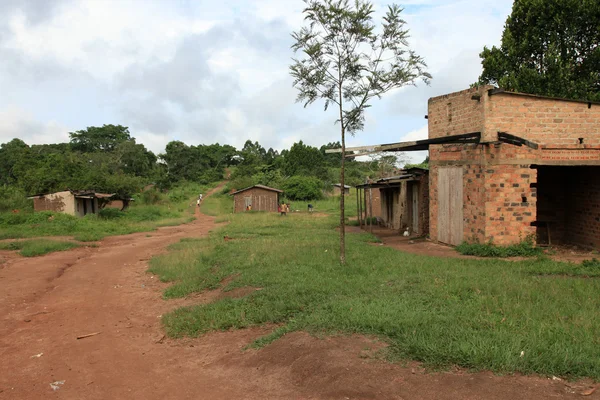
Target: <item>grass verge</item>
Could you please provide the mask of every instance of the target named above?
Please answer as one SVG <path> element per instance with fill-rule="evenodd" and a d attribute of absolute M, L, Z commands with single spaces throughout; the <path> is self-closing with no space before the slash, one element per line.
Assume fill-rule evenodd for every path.
<path fill-rule="evenodd" d="M 78 244 L 73 242 L 44 239 L 36 239 L 32 240 L 28 240 L 0 243 L 0 250 L 18 250 L 21 255 L 25 257 L 34 257 L 58 251 L 64 251 L 81 246 Z"/>
<path fill-rule="evenodd" d="M 248 286 L 264 288 L 240 299 L 225 298 L 213 303 L 181 308 L 162 317 L 168 335 L 175 337 L 200 335 L 206 332 L 271 323 L 281 325 L 272 334 L 258 340 L 254 346 L 264 345 L 291 331 L 302 330 L 314 333 L 354 333 L 379 335 L 389 342 L 389 357 L 393 360 L 418 360 L 431 367 L 455 365 L 476 370 L 490 370 L 503 373 L 531 373 L 600 379 L 600 319 L 596 317 L 600 304 L 600 279 L 580 279 L 580 276 L 557 279 L 549 275 L 571 271 L 575 276 L 579 273 L 574 265 L 539 258 L 509 263 L 495 259 L 481 260 L 447 259 L 403 253 L 387 247 L 369 245 L 370 234 L 347 234 L 347 265 L 340 267 L 335 215 L 329 218 L 314 218 L 307 214 L 291 214 L 286 219 L 272 214 L 251 213 L 231 215 L 231 223 L 204 239 L 183 241 L 171 247 L 170 252 L 151 260 L 151 271 L 172 284 L 165 293 L 165 297 L 177 297 L 218 287 L 225 277 L 236 276 L 226 289 Z M 588 273 L 596 268 L 594 264 L 585 267 Z"/>

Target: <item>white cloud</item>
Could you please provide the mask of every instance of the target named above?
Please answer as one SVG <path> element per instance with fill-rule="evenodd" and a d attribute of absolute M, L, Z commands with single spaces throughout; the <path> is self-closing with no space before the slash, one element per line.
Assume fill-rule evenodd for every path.
<path fill-rule="evenodd" d="M 305 108 L 295 102 L 296 92 L 287 71 L 292 55 L 290 33 L 303 25 L 302 1 L 261 0 L 185 1 L 135 0 L 106 1 L 88 0 L 0 0 L 0 87 L 10 95 L 0 99 L 0 141 L 18 136 L 30 143 L 66 141 L 68 129 L 82 129 L 92 124 L 113 123 L 127 125 L 138 140 L 154 151 L 161 151 L 169 140 L 181 140 L 190 144 L 219 142 L 242 146 L 247 139 L 278 149 L 287 148 L 297 140 L 316 146 L 340 139 L 334 111 L 324 113 L 320 103 Z M 422 117 L 427 111 L 427 99 L 432 96 L 465 88 L 477 78 L 480 70 L 478 54 L 483 46 L 497 43 L 512 0 L 406 0 L 405 18 L 411 31 L 410 44 L 428 63 L 434 78 L 431 87 L 406 88 L 375 103 L 368 113 L 366 131 L 348 139 L 348 145 L 397 142 L 422 135 Z M 376 7 L 379 13 L 389 1 L 376 0 Z"/>
<path fill-rule="evenodd" d="M 29 144 L 44 144 L 69 141 L 68 128 L 55 121 L 40 122 L 36 120 L 34 115 L 22 109 L 12 106 L 0 111 L 0 143 L 5 143 L 15 138 L 19 138 Z"/>

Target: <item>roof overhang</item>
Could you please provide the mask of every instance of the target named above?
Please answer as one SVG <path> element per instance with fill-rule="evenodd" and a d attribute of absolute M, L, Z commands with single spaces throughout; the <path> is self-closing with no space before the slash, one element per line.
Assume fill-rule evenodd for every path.
<path fill-rule="evenodd" d="M 387 144 L 366 146 L 354 147 L 346 147 L 346 157 L 356 157 L 384 152 L 394 152 L 419 151 L 428 150 L 430 145 L 451 144 L 459 145 L 464 144 L 481 144 L 481 132 L 473 132 L 464 134 L 452 135 L 437 138 Z M 538 149 L 538 144 L 517 136 L 504 132 L 498 132 L 498 138 L 496 143 L 500 142 L 518 146 L 527 146 L 533 149 Z M 325 153 L 341 153 L 341 148 L 336 149 L 328 149 Z"/>

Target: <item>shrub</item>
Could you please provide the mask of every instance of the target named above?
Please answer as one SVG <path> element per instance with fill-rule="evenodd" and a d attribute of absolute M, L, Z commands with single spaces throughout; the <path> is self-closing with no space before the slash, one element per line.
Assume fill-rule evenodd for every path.
<path fill-rule="evenodd" d="M 528 257 L 537 256 L 543 254 L 542 249 L 535 247 L 532 240 L 525 240 L 520 243 L 508 246 L 497 246 L 490 242 L 485 244 L 479 243 L 468 243 L 464 242 L 460 245 L 456 247 L 456 250 L 463 255 L 470 255 L 482 257 L 497 257 L 501 258 L 510 257 Z"/>
<path fill-rule="evenodd" d="M 17 209 L 21 211 L 32 211 L 33 207 L 33 201 L 28 199 L 24 191 L 14 186 L 2 185 L 0 188 L 0 212 L 11 211 Z"/>
<path fill-rule="evenodd" d="M 103 219 L 116 219 L 124 217 L 126 214 L 122 211 L 116 208 L 104 208 L 99 211 L 98 216 Z"/>
<path fill-rule="evenodd" d="M 593 258 L 590 260 L 584 260 L 581 265 L 581 266 L 585 268 L 592 269 L 600 271 L 600 260 L 596 259 L 597 258 Z"/>
<path fill-rule="evenodd" d="M 229 182 L 230 183 L 226 186 L 227 188 L 227 192 L 228 192 L 233 189 L 236 190 L 240 190 L 254 185 L 255 183 L 254 179 L 251 177 L 239 177 L 235 179 Z"/>
<path fill-rule="evenodd" d="M 137 200 L 139 204 L 148 205 L 154 205 L 163 202 L 165 196 L 158 190 L 154 188 L 149 189 L 143 192 L 137 196 Z"/>
<path fill-rule="evenodd" d="M 285 181 L 283 187 L 286 197 L 292 200 L 316 200 L 323 197 L 323 183 L 318 179 L 313 177 L 299 176 L 293 176 Z"/>

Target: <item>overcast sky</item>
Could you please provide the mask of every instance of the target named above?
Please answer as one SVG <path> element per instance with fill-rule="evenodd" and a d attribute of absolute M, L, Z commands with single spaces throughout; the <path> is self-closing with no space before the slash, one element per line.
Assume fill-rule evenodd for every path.
<path fill-rule="evenodd" d="M 160 152 L 170 140 L 181 140 L 188 144 L 228 143 L 239 148 L 248 139 L 276 149 L 287 148 L 298 139 L 315 146 L 339 139 L 339 127 L 334 124 L 335 112 L 324 112 L 321 103 L 305 108 L 295 102 L 296 93 L 287 69 L 292 55 L 290 33 L 302 26 L 303 1 L 296 0 L 0 0 L 0 144 L 18 136 L 29 144 L 68 141 L 68 132 L 104 124 L 121 124 L 129 127 L 133 136 L 153 151 Z M 349 139 L 349 145 L 364 145 L 427 138 L 427 98 L 466 88 L 477 79 L 481 69 L 478 55 L 484 45 L 499 44 L 504 22 L 512 6 L 512 0 L 409 0 L 398 3 L 406 8 L 403 16 L 411 33 L 410 46 L 425 59 L 434 78 L 430 86 L 401 89 L 372 104 L 364 131 Z M 381 11 L 390 2 L 375 0 L 376 8 Z"/>

